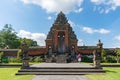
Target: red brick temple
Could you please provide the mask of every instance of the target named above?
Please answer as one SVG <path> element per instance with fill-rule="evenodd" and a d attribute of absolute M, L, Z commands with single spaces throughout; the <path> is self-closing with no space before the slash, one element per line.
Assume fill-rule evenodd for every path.
<path fill-rule="evenodd" d="M 102 49 L 101 41 L 99 39 L 99 42 L 97 46 L 77 46 L 78 39 L 77 38 L 70 24 L 69 24 L 67 19 L 64 13 L 60 12 L 57 16 L 56 20 L 55 21 L 50 29 L 50 30 L 45 41 L 46 41 L 46 45 L 45 49 L 46 48 L 44 53 L 45 55 L 46 62 L 65 62 L 67 58 L 68 60 L 69 56 L 71 58 L 71 62 L 75 62 L 76 61 L 76 57 L 78 53 L 85 54 L 92 54 L 95 49 L 98 48 L 99 45 Z"/>
<path fill-rule="evenodd" d="M 49 32 L 47 36 L 47 39 L 45 40 L 46 42 L 46 53 L 49 53 L 46 55 L 51 55 L 51 56 L 55 55 L 53 56 L 59 55 L 59 56 L 61 55 L 62 57 L 69 54 L 70 53 L 74 54 L 73 55 L 77 52 L 78 48 L 77 45 L 77 41 L 78 41 L 76 36 L 73 30 L 72 29 L 72 28 L 68 22 L 68 21 L 65 15 L 61 12 L 60 12 L 57 17 Z"/>
<path fill-rule="evenodd" d="M 77 52 L 77 47 L 78 49 L 77 45 L 77 41 L 78 41 L 76 36 L 73 30 L 72 29 L 72 28 L 68 22 L 67 18 L 65 16 L 62 12 L 60 12 L 57 17 L 49 32 L 47 36 L 47 39 L 45 40 L 46 42 L 46 52 L 48 52 L 50 48 L 52 48 L 52 52 L 56 52 L 60 54 L 62 54 L 66 52 L 71 52 L 71 50 L 75 50 L 73 51 Z"/>

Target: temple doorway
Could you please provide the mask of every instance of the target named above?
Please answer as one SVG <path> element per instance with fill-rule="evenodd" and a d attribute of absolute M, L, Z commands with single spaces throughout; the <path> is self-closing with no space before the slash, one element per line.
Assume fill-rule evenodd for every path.
<path fill-rule="evenodd" d="M 65 36 L 64 32 L 59 32 L 58 35 L 58 54 L 61 54 L 65 53 L 66 49 L 65 51 Z"/>

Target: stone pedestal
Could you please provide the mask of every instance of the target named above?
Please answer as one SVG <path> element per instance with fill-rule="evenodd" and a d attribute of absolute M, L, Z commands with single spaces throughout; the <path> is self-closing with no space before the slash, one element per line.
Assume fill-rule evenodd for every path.
<path fill-rule="evenodd" d="M 22 63 L 22 67 L 20 68 L 24 69 L 29 68 L 29 59 L 23 59 Z"/>
<path fill-rule="evenodd" d="M 94 62 L 93 63 L 95 68 L 101 68 L 101 64 L 100 66 L 101 61 L 99 60 L 94 60 Z"/>

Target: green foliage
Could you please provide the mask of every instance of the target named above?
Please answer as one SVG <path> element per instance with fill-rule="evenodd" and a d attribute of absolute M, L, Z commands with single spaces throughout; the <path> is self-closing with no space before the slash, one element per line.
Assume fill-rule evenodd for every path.
<path fill-rule="evenodd" d="M 106 62 L 106 58 L 107 54 L 105 50 L 103 48 L 101 53 L 102 55 L 101 54 L 102 58 L 102 61 Z"/>
<path fill-rule="evenodd" d="M 34 60 L 34 62 L 42 62 L 42 58 L 38 57 L 37 56 Z"/>
<path fill-rule="evenodd" d="M 115 51 L 117 55 L 120 55 L 120 49 L 116 49 Z"/>
<path fill-rule="evenodd" d="M 93 58 L 91 58 L 86 55 L 82 55 L 81 61 L 84 62 L 93 62 Z"/>
<path fill-rule="evenodd" d="M 40 57 L 31 57 L 30 60 L 30 62 L 43 62 L 43 59 Z"/>
<path fill-rule="evenodd" d="M 102 57 L 106 57 L 107 53 L 106 52 L 103 48 L 102 50 Z"/>
<path fill-rule="evenodd" d="M 117 63 L 119 63 L 120 59 L 119 60 L 120 56 L 119 58 L 120 54 L 120 49 L 118 47 L 115 51 L 117 60 Z"/>
<path fill-rule="evenodd" d="M 22 61 L 22 59 L 20 58 L 9 58 L 9 62 L 12 63 L 21 63 Z"/>
<path fill-rule="evenodd" d="M 10 24 L 6 24 L 2 30 L 0 32 L 0 48 L 18 48 L 20 46 L 20 42 L 18 40 L 17 33 L 13 30 L 11 25 Z"/>
<path fill-rule="evenodd" d="M 0 52 L 0 58 L 2 58 L 4 54 L 4 52 Z"/>
<path fill-rule="evenodd" d="M 20 48 L 17 53 L 17 58 L 22 58 L 20 57 L 22 54 L 22 50 Z"/>
<path fill-rule="evenodd" d="M 1 59 L 2 63 L 8 63 L 8 58 L 6 57 L 2 57 Z"/>
<path fill-rule="evenodd" d="M 25 39 L 26 42 L 27 46 L 38 46 L 36 41 L 35 41 L 31 39 L 27 39 L 25 38 L 24 39 L 21 39 L 20 40 L 22 43 L 23 41 Z"/>
<path fill-rule="evenodd" d="M 10 48 L 11 49 L 16 48 L 20 48 L 21 43 L 23 40 L 23 39 L 18 37 L 17 34 L 12 27 L 12 25 L 11 24 L 7 24 L 2 28 L 4 29 L 0 30 L 0 48 Z M 30 46 L 37 46 L 37 42 L 31 39 L 26 39 L 27 45 Z"/>
<path fill-rule="evenodd" d="M 106 58 L 106 62 L 109 63 L 116 63 L 117 61 L 116 62 L 116 57 L 114 56 L 107 56 Z"/>

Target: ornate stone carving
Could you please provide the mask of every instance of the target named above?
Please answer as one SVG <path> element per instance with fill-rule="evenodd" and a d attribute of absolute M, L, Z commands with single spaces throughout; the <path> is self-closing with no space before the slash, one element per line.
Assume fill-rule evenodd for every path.
<path fill-rule="evenodd" d="M 28 51 L 28 47 L 25 40 L 24 40 L 21 45 L 22 55 L 22 67 L 20 68 L 29 68 L 29 60 Z"/>

